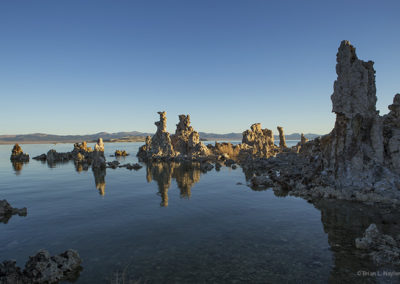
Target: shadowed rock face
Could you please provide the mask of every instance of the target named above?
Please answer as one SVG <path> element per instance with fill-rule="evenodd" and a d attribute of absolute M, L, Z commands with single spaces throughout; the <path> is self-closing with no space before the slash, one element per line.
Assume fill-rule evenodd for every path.
<path fill-rule="evenodd" d="M 384 153 L 385 165 L 392 169 L 396 174 L 400 174 L 400 94 L 396 94 L 393 100 L 393 104 L 388 106 L 390 112 L 383 117 L 383 126 L 384 148 Z"/>
<path fill-rule="evenodd" d="M 361 183 L 368 184 L 372 184 L 381 170 L 381 166 L 383 162 L 383 150 L 382 121 L 375 107 L 376 101 L 375 72 L 372 61 L 365 62 L 358 59 L 353 46 L 347 41 L 342 41 L 337 54 L 337 61 L 336 70 L 338 77 L 334 84 L 334 92 L 331 97 L 333 106 L 333 111 L 337 114 L 335 126 L 331 133 L 327 144 L 322 146 L 325 154 L 326 168 L 333 172 L 333 174 L 337 181 L 338 185 L 349 186 L 362 186 Z"/>
<path fill-rule="evenodd" d="M 301 152 L 321 160 L 321 168 L 331 179 L 330 183 L 338 188 L 356 188 L 368 191 L 390 192 L 395 195 L 396 182 L 396 170 L 399 174 L 400 166 L 390 158 L 396 155 L 400 140 L 397 139 L 397 104 L 400 97 L 394 99 L 394 104 L 390 107 L 391 113 L 384 117 L 379 116 L 375 106 L 376 100 L 375 72 L 372 61 L 365 62 L 358 59 L 354 47 L 347 41 L 343 41 L 338 49 L 336 70 L 338 77 L 334 84 L 334 92 L 331 97 L 333 106 L 332 110 L 336 113 L 336 120 L 334 128 L 330 134 L 314 140 L 303 145 Z"/>

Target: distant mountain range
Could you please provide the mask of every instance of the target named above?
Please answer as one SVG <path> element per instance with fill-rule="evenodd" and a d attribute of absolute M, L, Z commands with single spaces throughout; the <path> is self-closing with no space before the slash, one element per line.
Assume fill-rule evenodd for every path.
<path fill-rule="evenodd" d="M 214 140 L 242 140 L 242 133 L 237 133 L 217 134 L 211 133 L 199 132 L 200 138 L 202 139 L 206 139 L 211 141 Z M 300 140 L 301 134 L 299 133 L 292 133 L 294 134 L 285 135 L 286 140 Z M 305 134 L 305 137 L 311 140 L 322 135 L 317 134 L 307 133 L 309 134 Z M 279 135 L 274 135 L 274 140 L 279 140 Z"/>
<path fill-rule="evenodd" d="M 145 137 L 149 135 L 151 136 L 155 133 L 146 133 L 135 131 L 129 132 L 120 132 L 114 133 L 100 132 L 95 134 L 81 135 L 56 135 L 39 133 L 16 135 L 0 135 L 0 144 L 23 143 L 72 143 L 84 141 L 90 142 L 95 141 L 99 138 L 103 138 L 104 141 L 114 142 L 123 141 L 144 141 Z M 200 132 L 199 134 L 201 139 L 209 141 L 220 140 L 242 140 L 242 133 L 234 133 L 220 134 Z M 287 140 L 300 140 L 300 133 L 292 133 L 294 134 L 285 135 Z M 309 139 L 313 139 L 321 135 L 309 133 L 304 135 Z M 279 136 L 275 135 L 275 139 L 279 141 Z"/>

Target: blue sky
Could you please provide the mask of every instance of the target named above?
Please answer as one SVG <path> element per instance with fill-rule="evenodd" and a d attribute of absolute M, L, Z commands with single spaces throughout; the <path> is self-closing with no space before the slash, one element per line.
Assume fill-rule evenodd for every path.
<path fill-rule="evenodd" d="M 377 85 L 378 108 L 384 115 L 395 93 L 400 92 L 400 1 L 263 1 L 259 0 L 145 1 L 43 1 L 0 1 L 0 8 L 0 134 L 34 133 L 79 134 L 100 132 L 137 131 L 154 132 L 159 109 L 167 111 L 168 129 L 173 133 L 179 114 L 191 114 L 193 128 L 199 131 L 222 133 L 245 131 L 252 123 L 258 122 L 276 132 L 276 125 L 284 126 L 286 132 L 327 133 L 332 129 L 335 117 L 331 110 L 330 98 L 335 78 L 336 52 L 341 40 L 346 39 L 354 43 L 359 59 L 375 61 Z"/>

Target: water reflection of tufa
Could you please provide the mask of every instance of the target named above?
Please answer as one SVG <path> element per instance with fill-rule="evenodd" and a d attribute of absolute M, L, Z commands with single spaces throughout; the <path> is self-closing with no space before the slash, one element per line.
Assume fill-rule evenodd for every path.
<path fill-rule="evenodd" d="M 101 195 L 104 196 L 105 194 L 106 181 L 105 183 L 106 170 L 105 169 L 97 168 L 93 168 L 93 172 L 95 180 L 96 187 Z"/>
<path fill-rule="evenodd" d="M 171 180 L 172 178 L 176 180 L 177 185 L 180 190 L 180 194 L 181 198 L 191 198 L 191 189 L 195 183 L 199 182 L 201 172 L 199 163 L 187 163 L 165 162 L 150 162 L 146 164 L 146 177 L 148 182 L 154 180 L 157 182 L 159 190 L 158 194 L 160 195 L 162 200 L 160 204 L 163 208 L 164 207 L 168 206 L 168 190 L 171 185 Z"/>
<path fill-rule="evenodd" d="M 13 170 L 14 170 L 16 175 L 20 175 L 24 165 L 25 164 L 29 163 L 27 162 L 19 162 L 13 161 L 12 164 Z"/>

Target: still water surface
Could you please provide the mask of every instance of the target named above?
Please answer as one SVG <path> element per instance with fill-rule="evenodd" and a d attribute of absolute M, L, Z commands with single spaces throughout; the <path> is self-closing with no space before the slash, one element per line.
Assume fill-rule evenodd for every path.
<path fill-rule="evenodd" d="M 201 173 L 197 167 L 177 164 L 142 164 L 143 168 L 137 171 L 131 171 L 124 168 L 108 169 L 104 172 L 80 171 L 70 162 L 51 167 L 44 163 L 33 160 L 15 170 L 9 160 L 12 145 L 0 145 L 0 199 L 6 199 L 15 207 L 28 207 L 27 217 L 14 216 L 5 224 L 0 223 L 0 261 L 16 258 L 18 265 L 23 266 L 29 256 L 44 248 L 52 254 L 60 253 L 70 248 L 77 249 L 83 260 L 83 268 L 76 283 L 113 283 L 123 274 L 126 280 L 133 280 L 137 283 L 307 283 L 339 282 L 346 278 L 361 283 L 367 280 L 374 284 L 375 278 L 359 278 L 356 274 L 359 269 L 374 269 L 368 261 L 362 263 L 353 251 L 353 242 L 376 216 L 366 216 L 361 209 L 340 203 L 332 203 L 313 205 L 300 198 L 275 196 L 272 190 L 256 191 L 247 186 L 244 173 L 240 168 L 235 170 L 228 168 Z M 126 150 L 132 155 L 120 159 L 120 163 L 137 162 L 135 155 L 141 143 L 106 143 L 106 155 L 108 162 L 116 159 L 109 157 L 116 149 Z M 44 153 L 53 148 L 60 152 L 72 150 L 72 144 L 23 145 L 23 150 L 32 157 Z"/>

